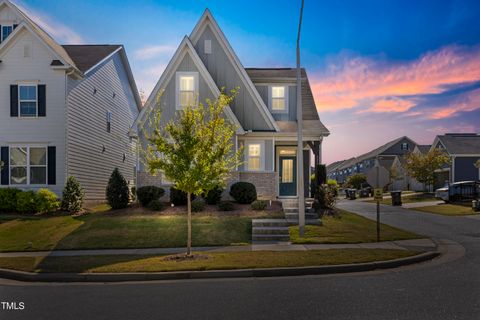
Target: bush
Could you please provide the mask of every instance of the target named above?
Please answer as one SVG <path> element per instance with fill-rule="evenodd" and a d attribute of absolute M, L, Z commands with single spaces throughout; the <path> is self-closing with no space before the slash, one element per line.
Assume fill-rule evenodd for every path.
<path fill-rule="evenodd" d="M 261 200 L 257 200 L 251 203 L 251 209 L 254 210 L 264 210 L 266 209 L 268 204 L 267 201 Z"/>
<path fill-rule="evenodd" d="M 204 196 L 206 203 L 210 205 L 214 205 L 218 203 L 221 199 L 223 191 L 223 189 L 222 188 L 217 186 L 213 189 L 207 192 L 205 196 Z"/>
<path fill-rule="evenodd" d="M 106 190 L 106 196 L 108 204 L 114 209 L 119 209 L 126 208 L 130 200 L 130 196 L 128 184 L 124 177 L 120 172 L 118 168 L 115 168 L 110 177 Z"/>
<path fill-rule="evenodd" d="M 72 176 L 67 178 L 67 182 L 63 191 L 62 198 L 62 202 L 61 206 L 62 210 L 67 211 L 71 213 L 76 213 L 81 211 L 83 205 L 84 195 L 84 191 L 77 180 Z"/>
<path fill-rule="evenodd" d="M 134 186 L 133 185 L 130 189 L 130 196 L 132 201 L 135 201 L 137 196 L 136 187 Z"/>
<path fill-rule="evenodd" d="M 0 188 L 0 212 L 14 212 L 16 211 L 17 201 L 17 195 L 22 191 L 18 189 L 14 188 Z"/>
<path fill-rule="evenodd" d="M 170 202 L 174 204 L 175 205 L 186 205 L 187 203 L 187 193 L 184 192 L 173 187 L 171 187 L 170 190 Z M 193 194 L 191 198 L 193 201 L 194 197 Z"/>
<path fill-rule="evenodd" d="M 237 182 L 232 185 L 230 190 L 230 194 L 238 203 L 245 204 L 249 204 L 256 200 L 257 198 L 257 194 L 255 186 L 253 184 L 246 182 Z"/>
<path fill-rule="evenodd" d="M 152 201 L 160 199 L 164 194 L 165 190 L 162 188 L 154 186 L 146 186 L 138 188 L 137 192 L 137 196 L 139 201 L 142 206 L 148 206 Z"/>
<path fill-rule="evenodd" d="M 232 211 L 234 210 L 234 206 L 232 202 L 226 201 L 222 201 L 218 203 L 217 206 L 220 211 Z"/>
<path fill-rule="evenodd" d="M 46 213 L 55 211 L 59 208 L 60 204 L 60 202 L 58 198 L 55 193 L 54 193 L 48 189 L 42 188 L 43 189 L 39 189 L 36 195 L 36 212 L 42 213 Z"/>
<path fill-rule="evenodd" d="M 20 213 L 34 213 L 36 210 L 37 205 L 36 204 L 36 195 L 34 191 L 23 191 L 19 193 L 18 192 L 16 199 L 17 200 L 16 207 L 16 211 Z"/>
<path fill-rule="evenodd" d="M 360 174 L 355 174 L 348 177 L 346 182 L 346 186 L 350 188 L 361 189 L 368 186 L 366 175 L 364 174 L 358 173 Z"/>
<path fill-rule="evenodd" d="M 148 204 L 148 208 L 151 210 L 155 211 L 159 211 L 163 210 L 164 206 L 164 204 L 158 199 L 154 199 Z"/>
<path fill-rule="evenodd" d="M 203 199 L 199 198 L 198 198 L 191 202 L 192 206 L 192 212 L 200 212 L 204 210 L 206 205 L 205 201 Z"/>

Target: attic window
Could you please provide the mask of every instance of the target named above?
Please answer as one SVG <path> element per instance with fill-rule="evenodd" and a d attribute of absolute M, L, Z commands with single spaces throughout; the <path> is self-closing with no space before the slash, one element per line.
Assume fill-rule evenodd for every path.
<path fill-rule="evenodd" d="M 198 72 L 176 72 L 176 105 L 177 109 L 183 109 L 187 107 L 197 106 L 198 82 Z"/>
<path fill-rule="evenodd" d="M 401 146 L 401 150 L 406 151 L 410 150 L 409 149 L 409 147 L 408 143 L 402 143 Z"/>
<path fill-rule="evenodd" d="M 286 86 L 270 86 L 269 95 L 270 99 L 269 100 L 270 110 L 271 108 L 272 112 L 279 113 L 284 113 L 288 112 L 288 87 Z"/>
<path fill-rule="evenodd" d="M 211 54 L 212 52 L 212 44 L 211 40 L 204 40 L 204 53 L 207 54 Z"/>
<path fill-rule="evenodd" d="M 3 41 L 12 33 L 13 29 L 13 25 L 5 25 L 3 26 L 2 27 L 1 34 L 1 38 L 0 40 Z"/>

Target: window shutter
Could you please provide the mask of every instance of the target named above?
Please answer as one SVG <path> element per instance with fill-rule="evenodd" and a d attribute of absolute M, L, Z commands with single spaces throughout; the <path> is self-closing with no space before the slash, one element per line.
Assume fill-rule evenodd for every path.
<path fill-rule="evenodd" d="M 0 25 L 0 44 L 2 41 L 2 25 Z"/>
<path fill-rule="evenodd" d="M 18 26 L 18 24 L 13 24 L 13 30 L 15 30 Z"/>
<path fill-rule="evenodd" d="M 3 166 L 0 175 L 0 184 L 3 185 L 9 185 L 9 147 L 7 146 L 2 146 L 0 152 L 1 156 L 0 160 L 3 162 Z"/>
<path fill-rule="evenodd" d="M 11 85 L 10 88 L 10 116 L 13 117 L 18 117 L 18 85 Z"/>
<path fill-rule="evenodd" d="M 38 85 L 37 89 L 38 93 L 38 116 L 41 117 L 45 117 L 46 115 L 46 85 Z"/>
<path fill-rule="evenodd" d="M 54 146 L 49 146 L 48 149 L 48 185 L 55 185 L 56 183 L 56 147 Z"/>

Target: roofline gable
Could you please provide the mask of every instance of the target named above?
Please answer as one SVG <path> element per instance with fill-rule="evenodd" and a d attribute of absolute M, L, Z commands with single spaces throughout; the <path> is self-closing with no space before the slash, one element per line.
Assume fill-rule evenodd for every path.
<path fill-rule="evenodd" d="M 193 45 L 197 42 L 199 37 L 206 26 L 210 25 L 214 34 L 221 45 L 223 46 L 227 56 L 239 75 L 247 90 L 252 96 L 255 103 L 259 109 L 261 114 L 274 131 L 281 131 L 278 125 L 260 95 L 252 81 L 246 72 L 238 57 L 225 36 L 209 9 L 207 7 L 191 33 L 189 37 Z"/>
<path fill-rule="evenodd" d="M 132 127 L 134 129 L 138 126 L 139 122 L 145 117 L 147 109 L 150 109 L 158 94 L 171 79 L 175 73 L 175 71 L 186 54 L 190 54 L 191 57 L 195 65 L 205 80 L 208 86 L 216 98 L 220 95 L 220 91 L 202 61 L 198 55 L 189 38 L 185 36 L 173 56 L 150 95 Z M 244 129 L 229 106 L 226 106 L 225 111 L 227 116 L 237 127 L 236 133 L 241 134 L 245 133 Z"/>

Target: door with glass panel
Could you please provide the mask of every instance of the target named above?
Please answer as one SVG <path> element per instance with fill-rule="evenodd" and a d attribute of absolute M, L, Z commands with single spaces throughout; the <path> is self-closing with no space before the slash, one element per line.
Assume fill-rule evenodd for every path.
<path fill-rule="evenodd" d="M 296 175 L 297 177 L 296 168 L 296 156 L 279 156 L 279 196 L 296 196 Z"/>

